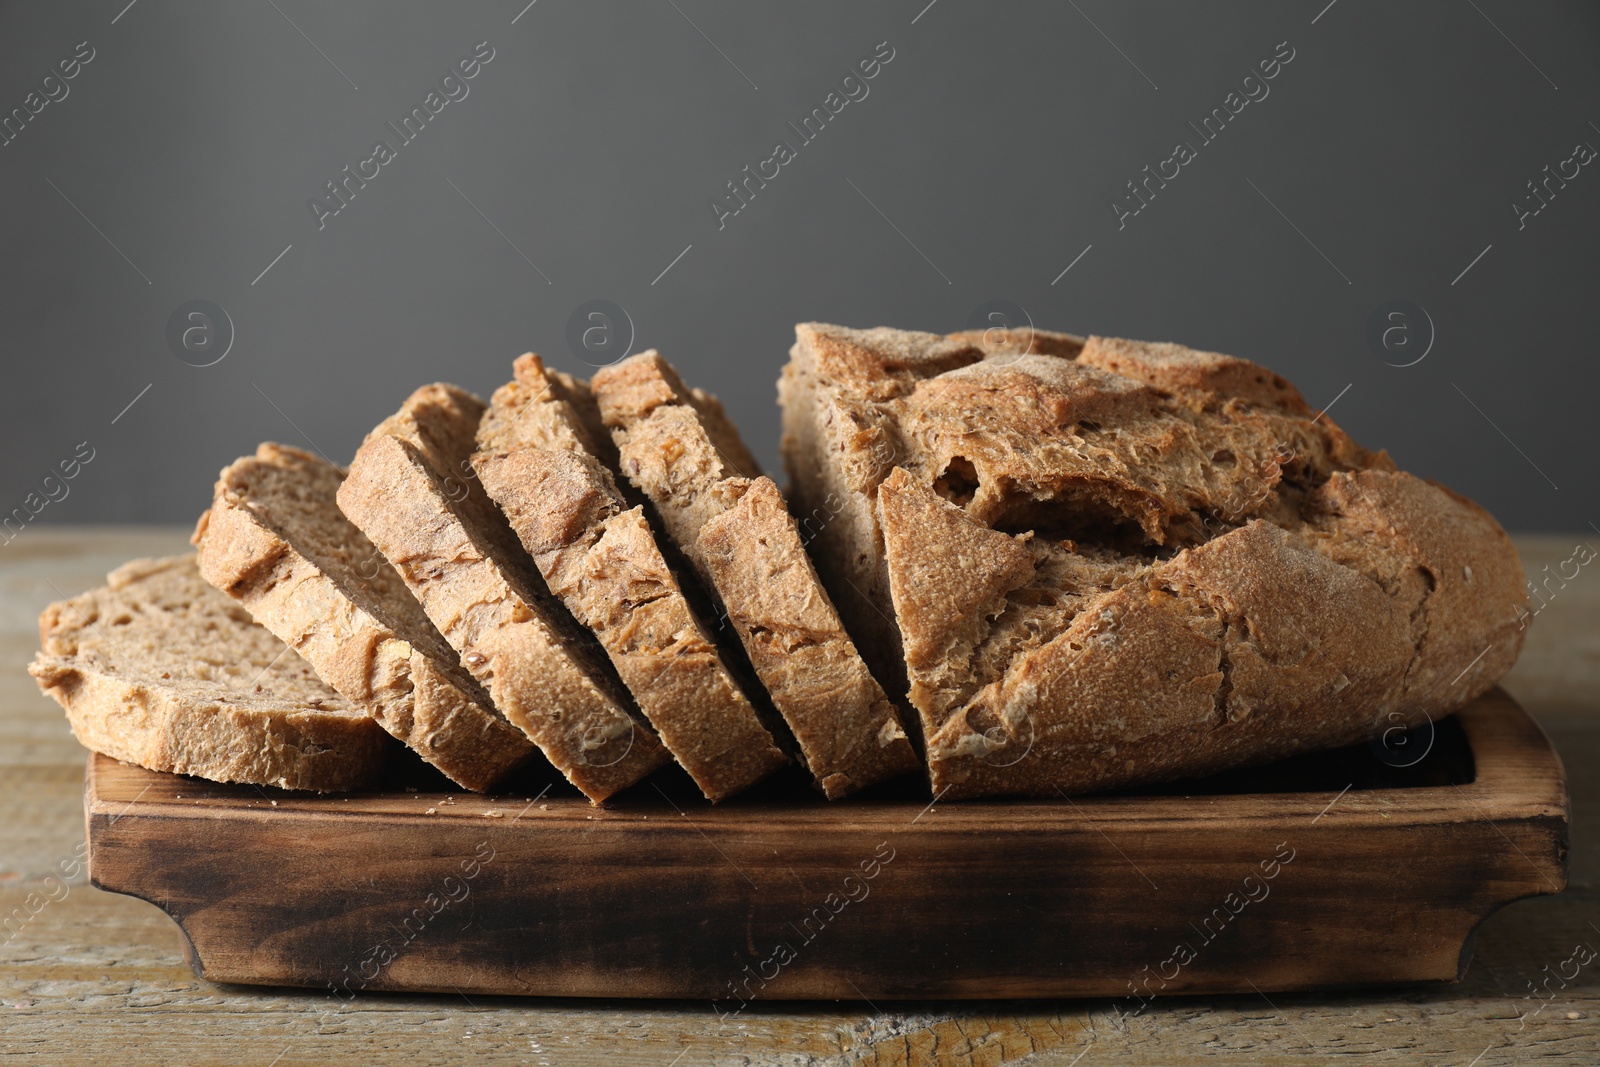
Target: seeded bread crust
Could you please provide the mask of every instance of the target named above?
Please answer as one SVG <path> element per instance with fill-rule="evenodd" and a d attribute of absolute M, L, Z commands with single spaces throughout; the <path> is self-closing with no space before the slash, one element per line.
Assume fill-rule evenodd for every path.
<path fill-rule="evenodd" d="M 328 461 L 292 447 L 266 443 L 220 472 L 211 508 L 199 519 L 193 538 L 204 580 L 239 602 L 259 622 L 302 655 L 326 683 L 374 717 L 382 727 L 464 788 L 485 792 L 536 752 L 523 736 L 496 713 L 484 689 L 456 662 L 456 658 L 379 552 L 339 511 L 335 498 L 344 473 Z"/>
<path fill-rule="evenodd" d="M 586 383 L 547 369 L 531 352 L 514 361 L 514 380 L 498 389 L 479 427 L 473 467 L 490 497 L 498 504 L 550 587 L 572 614 L 595 633 L 620 675 L 669 750 L 711 801 L 733 796 L 788 762 L 727 668 L 660 551 L 641 506 L 628 507 L 579 412 L 595 407 Z"/>
<path fill-rule="evenodd" d="M 1197 774 L 1356 741 L 1383 726 L 1447 714 L 1488 689 L 1513 664 L 1522 640 L 1517 613 L 1526 600 L 1519 563 L 1507 535 L 1482 509 L 1442 488 L 1397 471 L 1386 455 L 1361 449 L 1280 377 L 1246 360 L 1164 344 L 1029 332 L 939 335 L 802 324 L 779 388 L 785 417 L 782 450 L 802 519 L 820 515 L 813 546 L 823 573 L 845 590 L 838 603 L 866 645 L 895 650 L 907 701 L 919 712 L 933 788 L 948 797 L 1093 791 Z"/>
<path fill-rule="evenodd" d="M 687 388 L 659 355 L 651 350 L 600 371 L 591 383 L 603 418 L 619 450 L 622 472 L 652 501 L 667 531 L 714 592 L 825 795 L 832 799 L 916 768 L 918 762 L 895 709 L 862 660 L 816 575 L 795 522 L 775 485 L 760 472 L 715 398 Z"/>
<path fill-rule="evenodd" d="M 545 753 L 550 762 L 596 804 L 639 780 L 670 758 L 593 641 L 551 596 L 533 564 L 475 476 L 470 463 L 477 427 L 486 407 L 481 399 L 453 386 L 433 384 L 414 391 L 399 411 L 371 432 L 358 451 L 337 497 L 341 509 L 381 550 L 468 669 L 489 692 L 497 708 Z"/>
<path fill-rule="evenodd" d="M 318 680 L 310 666 L 233 602 L 202 581 L 193 555 L 131 561 L 109 574 L 106 586 L 47 607 L 39 619 L 41 650 L 28 669 L 43 690 L 63 706 L 76 738 L 92 750 L 154 770 L 199 776 L 216 781 L 325 792 L 358 788 L 375 779 L 383 763 L 387 739 L 375 721 Z"/>

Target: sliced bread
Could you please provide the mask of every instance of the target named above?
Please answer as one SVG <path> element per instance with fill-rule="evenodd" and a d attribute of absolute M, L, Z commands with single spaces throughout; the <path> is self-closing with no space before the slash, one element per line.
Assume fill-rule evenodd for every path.
<path fill-rule="evenodd" d="M 1195 774 L 1357 741 L 1397 713 L 1412 721 L 1449 712 L 1484 692 L 1513 662 L 1522 642 L 1516 612 L 1526 597 L 1512 543 L 1485 511 L 1359 447 L 1279 376 L 1248 361 L 1173 345 L 1049 334 L 945 336 L 803 324 L 779 388 L 785 424 L 782 449 L 801 507 L 827 513 L 813 544 L 824 574 L 837 584 L 852 625 L 904 663 L 906 695 L 919 714 L 934 789 L 949 797 L 1091 791 Z"/>
<path fill-rule="evenodd" d="M 591 382 L 603 419 L 619 449 L 621 471 L 652 501 L 666 530 L 716 596 L 825 795 L 832 799 L 917 768 L 918 760 L 895 710 L 862 660 L 819 581 L 783 497 L 771 480 L 763 476 L 714 397 L 686 387 L 660 355 L 651 350 L 600 371 Z"/>
<path fill-rule="evenodd" d="M 89 749 L 154 770 L 193 775 L 218 781 L 326 792 L 357 788 L 371 782 L 382 768 L 387 738 L 371 717 L 317 679 L 309 664 L 200 577 L 193 555 L 132 561 L 109 574 L 106 586 L 48 607 L 39 619 L 41 650 L 28 669 L 41 688 L 63 706 L 76 738 Z"/>
<path fill-rule="evenodd" d="M 465 670 L 377 548 L 340 513 L 335 498 L 344 473 L 325 460 L 295 448 L 268 443 L 221 471 L 211 507 L 201 518 L 194 533 L 203 578 L 242 604 L 255 619 L 304 656 L 324 681 L 454 781 L 468 789 L 486 791 L 536 753 L 532 745 L 496 711 L 484 690 Z"/>
<path fill-rule="evenodd" d="M 396 413 L 373 430 L 363 442 L 338 493 L 339 506 L 389 560 L 466 667 L 488 690 L 497 708 L 543 751 L 552 764 L 596 803 L 638 781 L 670 758 L 594 641 L 551 596 L 539 572 L 475 476 L 470 462 L 484 401 L 451 385 L 435 384 L 417 389 Z"/>
<path fill-rule="evenodd" d="M 600 456 L 610 437 L 587 428 L 582 415 L 595 407 L 586 382 L 546 369 L 539 357 L 529 352 L 514 362 L 514 379 L 496 391 L 478 429 L 473 467 L 489 496 L 498 504 L 549 586 L 578 621 L 590 627 L 666 747 L 711 801 L 721 800 L 743 790 L 788 762 L 720 655 L 657 544 L 642 506 L 629 506 Z"/>

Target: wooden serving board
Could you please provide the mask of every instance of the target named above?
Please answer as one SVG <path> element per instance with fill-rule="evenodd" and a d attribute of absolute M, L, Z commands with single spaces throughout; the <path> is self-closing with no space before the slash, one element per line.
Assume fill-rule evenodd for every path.
<path fill-rule="evenodd" d="M 326 797 L 208 783 L 90 757 L 85 797 L 93 884 L 155 902 L 183 928 L 195 972 L 211 981 L 332 988 L 339 1000 L 370 990 L 706 999 L 723 1016 L 752 1000 L 1114 996 L 1130 1012 L 1157 994 L 1291 990 L 1458 979 L 1467 965 L 1474 926 L 1504 903 L 1565 887 L 1569 805 L 1561 762 L 1536 724 L 1498 689 L 1399 749 L 1361 746 L 1135 794 L 1038 801 L 929 803 L 912 782 L 832 805 L 788 779 L 713 808 L 672 776 L 633 789 L 603 810 L 532 773 L 508 796 L 451 793 L 419 764 L 399 763 L 382 792 Z"/>

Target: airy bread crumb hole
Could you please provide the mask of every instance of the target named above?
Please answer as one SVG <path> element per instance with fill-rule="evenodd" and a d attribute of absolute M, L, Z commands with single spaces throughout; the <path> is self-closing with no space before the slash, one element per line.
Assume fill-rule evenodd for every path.
<path fill-rule="evenodd" d="M 981 485 L 975 466 L 966 457 L 956 456 L 949 461 L 944 471 L 934 483 L 934 490 L 954 504 L 964 507 L 973 500 Z"/>

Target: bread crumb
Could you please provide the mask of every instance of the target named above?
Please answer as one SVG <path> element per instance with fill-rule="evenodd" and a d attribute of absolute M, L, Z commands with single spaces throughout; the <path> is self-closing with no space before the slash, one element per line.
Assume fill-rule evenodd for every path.
<path fill-rule="evenodd" d="M 430 815 L 437 814 L 437 807 L 431 807 L 426 809 L 424 813 Z"/>
<path fill-rule="evenodd" d="M 278 806 L 278 801 L 274 800 L 270 801 L 271 806 L 275 806 L 274 807 Z"/>
<path fill-rule="evenodd" d="M 485 817 L 498 818 L 502 818 L 503 814 L 499 811 L 495 810 L 491 810 L 483 813 Z"/>
<path fill-rule="evenodd" d="M 549 810 L 549 804 L 540 804 L 539 806 L 540 810 L 545 810 L 545 811 Z"/>

